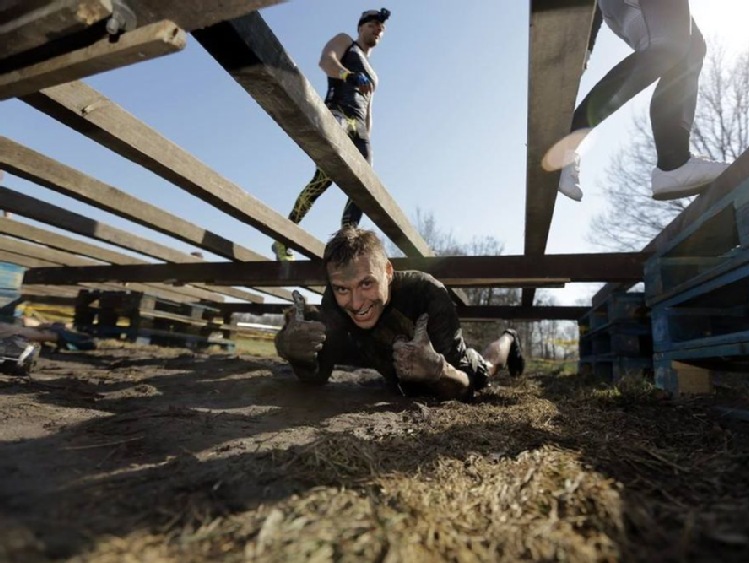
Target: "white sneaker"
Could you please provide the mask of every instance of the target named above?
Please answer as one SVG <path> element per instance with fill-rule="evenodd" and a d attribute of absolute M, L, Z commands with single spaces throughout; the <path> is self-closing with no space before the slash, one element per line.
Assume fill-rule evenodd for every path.
<path fill-rule="evenodd" d="M 558 189 L 559 192 L 576 201 L 580 202 L 583 194 L 580 185 L 580 155 L 576 150 L 572 157 L 572 161 L 563 167 L 561 171 Z"/>
<path fill-rule="evenodd" d="M 652 196 L 654 200 L 665 201 L 695 195 L 703 191 L 728 168 L 728 164 L 711 161 L 703 158 L 691 156 L 685 164 L 674 170 L 664 171 L 658 168 L 653 169 L 651 179 Z"/>

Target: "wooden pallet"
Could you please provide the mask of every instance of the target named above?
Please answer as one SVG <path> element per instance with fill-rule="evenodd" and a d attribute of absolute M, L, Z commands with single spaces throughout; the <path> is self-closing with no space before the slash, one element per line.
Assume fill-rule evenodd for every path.
<path fill-rule="evenodd" d="M 722 373 L 745 372 L 749 378 L 749 180 L 745 180 L 710 206 L 698 219 L 684 228 L 673 238 L 660 244 L 656 253 L 645 265 L 646 300 L 652 309 L 656 385 L 675 394 L 709 392 L 715 377 Z"/>
<path fill-rule="evenodd" d="M 83 326 L 77 327 L 79 331 L 88 333 L 98 338 L 108 338 L 120 340 L 125 340 L 139 344 L 148 344 L 167 347 L 182 347 L 195 350 L 217 346 L 232 353 L 237 345 L 231 340 L 215 336 L 203 336 L 166 330 L 139 328 L 124 326 Z"/>
<path fill-rule="evenodd" d="M 78 330 L 98 337 L 121 338 L 136 342 L 193 347 L 202 347 L 214 345 L 233 347 L 233 343 L 225 338 L 230 333 L 223 324 L 219 310 L 215 307 L 200 303 L 178 303 L 138 292 L 114 291 L 82 290 L 78 297 L 75 315 L 75 325 Z"/>
<path fill-rule="evenodd" d="M 649 311 L 642 292 L 621 293 L 613 293 L 609 298 L 595 306 L 582 317 L 578 323 L 580 334 L 579 353 L 580 359 L 579 368 L 580 374 L 591 374 L 615 382 L 628 373 L 648 376 L 652 375 L 652 356 L 653 350 Z"/>
<path fill-rule="evenodd" d="M 653 257 L 646 262 L 644 271 L 646 300 L 651 307 L 660 302 L 667 300 L 684 292 L 690 287 L 744 263 L 749 263 L 749 256 L 746 252 L 749 247 L 749 178 L 717 201 L 695 221 L 684 228 L 670 240 L 661 242 Z"/>

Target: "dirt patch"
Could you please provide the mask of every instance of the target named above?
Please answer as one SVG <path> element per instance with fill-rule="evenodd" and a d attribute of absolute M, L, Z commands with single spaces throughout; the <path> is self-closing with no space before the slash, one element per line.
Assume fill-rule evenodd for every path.
<path fill-rule="evenodd" d="M 744 561 L 749 550 L 749 425 L 721 416 L 709 401 L 672 402 L 642 385 L 612 389 L 584 385 L 577 377 L 528 376 L 517 381 L 500 381 L 469 404 L 406 399 L 388 393 L 376 373 L 336 371 L 331 384 L 316 388 L 300 384 L 281 360 L 147 347 L 104 348 L 94 352 L 51 354 L 42 358 L 31 379 L 0 377 L 0 560 L 143 561 L 344 560 L 348 561 L 625 560 Z"/>

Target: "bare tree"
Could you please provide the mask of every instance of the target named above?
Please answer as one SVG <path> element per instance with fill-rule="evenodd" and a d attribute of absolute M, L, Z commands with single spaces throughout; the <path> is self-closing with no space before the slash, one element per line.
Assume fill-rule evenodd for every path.
<path fill-rule="evenodd" d="M 686 198 L 659 203 L 650 197 L 650 174 L 655 164 L 655 148 L 648 118 L 644 114 L 636 117 L 630 136 L 631 142 L 613 158 L 607 170 L 603 190 L 608 202 L 607 208 L 593 218 L 587 240 L 594 245 L 607 250 L 640 250 L 694 199 Z M 719 48 L 713 50 L 706 60 L 702 76 L 697 109 L 691 140 L 693 152 L 715 160 L 731 162 L 749 147 L 749 50 L 730 61 L 723 50 Z"/>

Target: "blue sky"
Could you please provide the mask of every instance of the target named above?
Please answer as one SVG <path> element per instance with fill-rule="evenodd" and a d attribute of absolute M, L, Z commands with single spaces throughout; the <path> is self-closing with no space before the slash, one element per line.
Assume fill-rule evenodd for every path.
<path fill-rule="evenodd" d="M 417 209 L 434 214 L 439 226 L 464 243 L 475 237 L 494 236 L 505 244 L 505 254 L 522 254 L 524 241 L 528 2 L 521 0 L 480 1 L 392 0 L 386 5 L 393 13 L 383 39 L 370 58 L 381 80 L 374 101 L 373 151 L 375 171 L 407 215 L 415 219 Z M 190 37 L 184 52 L 89 78 L 85 81 L 266 204 L 286 216 L 300 189 L 311 177 L 315 165 L 264 112 Z M 140 198 L 215 231 L 269 257 L 272 240 L 16 100 L 0 102 L 0 133 Z M 261 12 L 298 66 L 321 94 L 326 82 L 317 65 L 322 45 L 339 31 L 355 35 L 359 12 L 382 6 L 359 0 L 294 0 Z M 605 204 L 596 184 L 611 156 L 625 143 L 633 114 L 647 106 L 647 92 L 602 125 L 583 166 L 583 203 L 559 197 L 549 240 L 548 253 L 596 252 L 585 240 L 589 221 Z M 718 35 L 729 49 L 741 48 L 749 9 L 745 0 L 691 0 L 693 14 L 709 41 Z M 6 176 L 4 185 L 186 251 L 193 248 L 20 179 Z M 335 186 L 322 196 L 301 226 L 323 241 L 336 229 L 346 196 Z M 628 54 L 628 48 L 604 27 L 581 86 L 581 96 L 615 63 Z M 560 303 L 569 304 L 594 292 L 590 285 L 551 291 Z M 373 226 L 366 218 L 362 226 Z"/>

